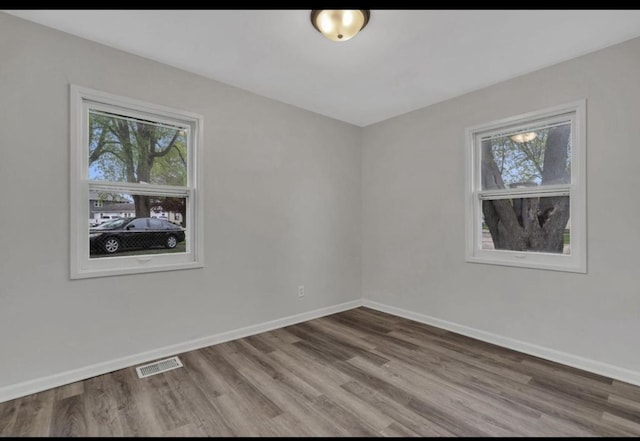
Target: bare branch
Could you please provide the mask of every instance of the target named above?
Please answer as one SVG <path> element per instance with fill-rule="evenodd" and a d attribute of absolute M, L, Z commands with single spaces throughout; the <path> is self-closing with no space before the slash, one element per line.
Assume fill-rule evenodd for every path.
<path fill-rule="evenodd" d="M 168 145 L 162 150 L 158 152 L 153 151 L 155 152 L 150 153 L 153 158 L 166 156 L 174 145 L 176 143 L 179 132 L 177 131 L 176 131 Z M 155 149 L 155 144 L 154 147 Z"/>
<path fill-rule="evenodd" d="M 90 151 L 89 160 L 89 164 L 92 164 L 94 162 L 101 156 L 103 149 L 105 145 L 106 136 L 106 132 L 103 127 L 96 147 L 91 153 Z"/>

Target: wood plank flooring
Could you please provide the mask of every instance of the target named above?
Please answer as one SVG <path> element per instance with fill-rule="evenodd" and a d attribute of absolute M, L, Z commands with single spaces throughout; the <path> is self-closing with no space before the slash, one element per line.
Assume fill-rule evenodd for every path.
<path fill-rule="evenodd" d="M 185 367 L 139 380 L 133 367 L 0 404 L 0 436 L 384 436 L 395 437 L 418 436 L 630 436 L 640 436 L 640 387 L 575 369 L 366 308 L 359 308 L 273 331 L 179 355 Z"/>

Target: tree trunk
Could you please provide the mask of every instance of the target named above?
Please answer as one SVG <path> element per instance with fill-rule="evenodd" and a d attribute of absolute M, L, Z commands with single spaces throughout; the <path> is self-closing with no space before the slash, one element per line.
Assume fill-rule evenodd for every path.
<path fill-rule="evenodd" d="M 508 199 L 483 201 L 483 213 L 485 218 L 485 222 L 489 229 L 496 249 L 521 250 L 526 250 L 526 244 L 519 224 L 518 219 L 513 207 Z M 501 173 L 494 160 L 490 141 L 483 141 L 482 146 L 482 177 L 484 189 L 504 189 L 505 185 L 502 179 Z"/>
<path fill-rule="evenodd" d="M 132 195 L 134 201 L 135 209 L 135 217 L 150 217 L 150 212 L 151 208 L 150 203 L 150 197 L 141 195 Z"/>
<path fill-rule="evenodd" d="M 495 248 L 508 250 L 562 253 L 564 245 L 564 230 L 570 215 L 570 202 L 568 196 L 516 199 L 512 201 L 507 199 L 484 201 L 482 207 L 485 222 L 489 229 Z M 570 183 L 570 177 L 567 163 L 570 128 L 567 124 L 549 129 L 544 152 L 544 161 L 542 173 L 542 184 L 549 185 Z M 490 141 L 482 141 L 482 180 L 484 189 L 504 189 L 505 185 L 494 158 Z"/>
<path fill-rule="evenodd" d="M 153 160 L 150 153 L 155 142 L 152 127 L 146 124 L 138 123 L 130 123 L 136 139 L 138 157 L 136 174 L 137 176 L 137 182 L 141 182 L 150 183 L 151 168 L 153 164 Z M 133 195 L 135 206 L 136 217 L 150 217 L 151 204 L 149 196 Z"/>
<path fill-rule="evenodd" d="M 532 241 L 532 249 L 538 251 L 546 251 L 562 253 L 564 245 L 564 231 L 570 216 L 570 198 L 566 196 L 541 198 L 537 214 L 540 231 L 534 237 Z M 569 148 L 570 125 L 563 125 L 549 130 L 544 156 L 542 179 L 542 185 L 569 184 L 571 179 L 567 163 Z"/>

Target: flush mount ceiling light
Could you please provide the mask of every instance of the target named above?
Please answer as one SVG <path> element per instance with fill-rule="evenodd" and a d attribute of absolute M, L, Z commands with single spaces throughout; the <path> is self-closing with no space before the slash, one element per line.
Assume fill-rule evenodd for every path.
<path fill-rule="evenodd" d="M 311 21 L 314 27 L 327 38 L 333 41 L 345 41 L 352 38 L 367 25 L 370 15 L 370 10 L 311 10 Z"/>
<path fill-rule="evenodd" d="M 526 133 L 521 133 L 513 135 L 510 137 L 514 142 L 518 143 L 522 143 L 530 141 L 536 138 L 537 134 L 534 132 L 528 132 Z"/>

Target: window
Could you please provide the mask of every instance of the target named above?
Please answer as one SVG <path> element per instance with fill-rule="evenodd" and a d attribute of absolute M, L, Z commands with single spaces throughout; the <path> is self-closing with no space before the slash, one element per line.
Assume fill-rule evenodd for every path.
<path fill-rule="evenodd" d="M 96 200 L 95 202 L 94 200 L 94 207 L 98 208 L 103 207 L 103 202 L 101 201 Z"/>
<path fill-rule="evenodd" d="M 502 120 L 467 129 L 466 214 L 466 261 L 473 262 L 577 272 L 586 272 L 585 124 L 586 101 L 582 101 Z"/>
<path fill-rule="evenodd" d="M 203 267 L 203 201 L 200 166 L 203 118 L 199 115 L 71 85 L 71 278 L 79 278 Z M 156 211 L 165 212 L 180 222 L 150 228 L 150 219 Z M 87 213 L 91 216 L 90 205 L 96 194 L 101 198 L 93 204 L 106 210 L 98 223 L 92 220 L 87 225 Z"/>

